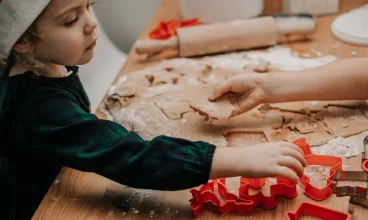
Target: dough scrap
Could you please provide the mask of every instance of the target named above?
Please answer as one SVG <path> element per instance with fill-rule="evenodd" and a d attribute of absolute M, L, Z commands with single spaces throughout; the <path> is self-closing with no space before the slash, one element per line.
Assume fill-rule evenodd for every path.
<path fill-rule="evenodd" d="M 215 89 L 214 85 L 210 87 L 202 87 L 202 89 L 196 91 L 199 91 L 195 97 L 194 95 L 194 99 L 190 101 L 190 106 L 197 111 L 201 112 L 200 113 L 209 117 L 216 120 L 221 119 L 226 119 L 232 116 L 235 110 L 235 108 L 233 104 L 232 105 L 229 98 L 229 94 L 226 94 L 220 97 L 220 98 L 213 102 L 209 101 L 208 98 L 212 95 L 215 90 Z"/>
<path fill-rule="evenodd" d="M 350 109 L 338 107 L 328 107 L 328 113 L 324 111 L 324 121 L 329 129 L 333 131 L 336 136 L 348 137 L 362 132 L 368 130 L 368 120 L 360 110 L 354 109 Z"/>
<path fill-rule="evenodd" d="M 316 146 L 321 145 L 325 143 L 334 136 L 326 132 L 327 127 L 323 121 L 318 121 L 307 115 L 293 112 L 283 112 L 279 114 L 283 115 L 283 123 L 282 132 L 278 132 L 275 136 L 274 130 L 265 129 L 264 131 L 265 135 L 269 141 L 285 141 L 283 140 L 293 141 L 299 138 L 304 137 L 308 142 L 312 146 Z M 314 132 L 309 132 L 312 128 Z M 277 111 L 276 109 L 272 111 Z"/>
<path fill-rule="evenodd" d="M 265 73 L 269 71 L 270 63 L 270 62 L 262 60 L 259 60 L 258 63 L 257 63 L 252 67 L 253 71 L 257 72 L 258 73 Z"/>

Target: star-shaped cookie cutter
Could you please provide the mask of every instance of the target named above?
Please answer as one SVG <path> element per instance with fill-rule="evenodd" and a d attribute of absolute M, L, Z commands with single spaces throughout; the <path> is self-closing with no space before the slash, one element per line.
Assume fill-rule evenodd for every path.
<path fill-rule="evenodd" d="M 293 212 L 289 211 L 285 213 L 286 217 L 287 220 L 297 220 L 303 215 L 307 215 L 322 218 L 320 219 L 341 220 L 349 220 L 351 219 L 351 215 L 347 213 L 342 212 L 332 209 L 314 204 L 307 202 L 302 202 L 297 208 L 295 212 Z"/>

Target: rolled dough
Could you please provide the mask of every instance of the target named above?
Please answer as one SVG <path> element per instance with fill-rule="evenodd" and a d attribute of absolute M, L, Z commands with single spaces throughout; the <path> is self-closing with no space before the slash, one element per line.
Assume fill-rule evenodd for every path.
<path fill-rule="evenodd" d="M 230 117 L 235 109 L 230 96 L 224 96 L 216 102 L 209 102 L 208 98 L 216 88 L 216 84 L 236 74 L 245 74 L 243 67 L 246 63 L 251 67 L 255 59 L 250 59 L 248 53 L 235 53 L 227 55 L 221 55 L 217 57 L 208 57 L 201 59 L 173 59 L 147 69 L 130 73 L 121 78 L 115 90 L 112 90 L 105 103 L 107 108 L 116 122 L 121 124 L 128 129 L 136 132 L 145 139 L 149 140 L 159 135 L 164 135 L 188 139 L 194 141 L 202 140 L 220 147 L 228 146 L 225 137 L 233 133 L 264 133 L 268 141 L 282 141 L 287 140 L 292 141 L 304 136 L 312 146 L 321 145 L 338 136 L 349 136 L 368 130 L 367 107 L 365 101 L 318 101 L 287 103 L 271 104 L 271 110 L 259 110 L 261 106 L 246 113 L 234 117 Z M 314 67 L 323 63 L 317 62 L 309 63 L 310 59 L 303 60 L 298 58 L 296 64 L 305 67 L 304 65 Z M 270 54 L 258 52 L 250 52 L 260 56 L 269 56 Z M 271 62 L 271 66 L 276 66 L 272 59 L 266 59 Z M 242 68 L 227 68 L 236 65 Z M 275 54 L 271 57 L 284 56 Z M 210 118 L 219 120 L 208 120 Z"/>

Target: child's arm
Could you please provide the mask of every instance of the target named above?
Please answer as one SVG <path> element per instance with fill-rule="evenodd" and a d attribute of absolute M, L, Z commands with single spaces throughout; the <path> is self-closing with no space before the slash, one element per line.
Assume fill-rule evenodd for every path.
<path fill-rule="evenodd" d="M 368 99 L 368 58 L 357 58 L 338 61 L 333 63 L 299 72 L 272 73 L 266 74 L 243 74 L 235 76 L 222 84 L 210 100 L 215 100 L 223 94 L 229 92 L 234 92 L 239 94 L 238 99 L 239 106 L 237 114 L 247 111 L 262 103 L 272 103 L 296 101 L 319 100 L 341 100 L 364 99 Z"/>
<path fill-rule="evenodd" d="M 44 95 L 40 95 L 38 99 L 34 99 L 25 119 L 25 130 L 30 131 L 30 144 L 39 152 L 47 156 L 49 160 L 61 161 L 62 165 L 89 172 L 94 172 L 118 182 L 136 188 L 146 188 L 162 190 L 175 190 L 191 188 L 207 182 L 209 178 L 228 177 L 241 175 L 248 177 L 263 177 L 280 175 L 296 181 L 297 175 L 284 166 L 290 167 L 295 170 L 300 177 L 305 162 L 301 152 L 297 147 L 289 143 L 264 144 L 247 148 L 217 148 L 211 144 L 161 136 L 147 142 L 133 132 L 129 132 L 117 123 L 105 120 L 99 120 L 95 115 L 87 113 L 79 107 L 78 102 L 64 92 L 46 90 Z"/>

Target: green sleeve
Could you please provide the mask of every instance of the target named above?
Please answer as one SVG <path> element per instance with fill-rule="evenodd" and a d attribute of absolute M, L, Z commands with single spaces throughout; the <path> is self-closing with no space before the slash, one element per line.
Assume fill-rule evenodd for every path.
<path fill-rule="evenodd" d="M 207 182 L 209 177 L 215 146 L 202 142 L 194 142 L 182 139 L 160 136 L 148 141 L 144 140 L 133 132 L 129 132 L 119 124 L 106 120 L 100 120 L 94 114 L 90 114 L 83 110 L 72 96 L 66 92 L 54 92 L 34 99 L 31 103 L 25 126 L 30 132 L 28 137 L 32 147 L 36 150 L 45 153 L 63 165 L 83 171 L 96 173 L 125 185 L 136 188 L 143 188 L 161 190 L 177 190 L 191 188 Z"/>

